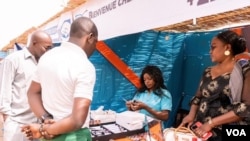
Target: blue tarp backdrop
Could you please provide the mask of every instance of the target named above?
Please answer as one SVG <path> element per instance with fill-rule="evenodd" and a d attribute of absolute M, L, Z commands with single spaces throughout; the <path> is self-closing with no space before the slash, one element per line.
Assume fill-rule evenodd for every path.
<path fill-rule="evenodd" d="M 165 83 L 172 95 L 173 99 L 173 109 L 170 114 L 170 119 L 165 123 L 167 127 L 173 126 L 176 114 L 179 109 L 189 110 L 189 106 L 188 103 L 190 99 L 194 95 L 199 83 L 200 78 L 204 68 L 212 64 L 210 60 L 209 52 L 210 46 L 210 41 L 214 35 L 221 31 L 204 32 L 184 33 L 161 32 L 150 30 L 143 32 L 114 38 L 104 41 L 138 76 L 139 76 L 144 66 L 148 64 L 156 65 L 161 68 L 164 75 Z M 94 91 L 94 96 L 92 104 L 92 110 L 96 109 L 100 106 L 104 106 L 105 110 L 111 109 L 117 112 L 121 112 L 126 110 L 125 103 L 122 98 L 131 99 L 134 95 L 136 88 L 110 63 L 97 51 L 89 58 L 95 64 L 97 75 L 97 79 Z"/>
<path fill-rule="evenodd" d="M 163 32 L 151 30 L 109 39 L 104 41 L 116 55 L 139 76 L 140 76 L 142 69 L 149 64 L 158 66 L 163 72 L 165 83 L 173 98 L 173 105 L 169 120 L 165 121 L 166 128 L 174 125 L 176 115 L 179 109 L 189 110 L 189 101 L 194 95 L 198 87 L 200 78 L 203 71 L 206 67 L 212 65 L 209 53 L 211 39 L 222 30 L 203 32 L 176 33 L 170 32 Z M 97 50 L 90 58 L 96 69 L 96 84 L 94 89 L 94 93 L 91 110 L 94 110 L 103 105 L 105 110 L 112 110 L 118 112 L 122 112 L 127 110 L 125 105 L 124 98 L 128 100 L 132 99 L 137 88 L 125 77 L 101 54 Z M 250 37 L 249 32 L 250 26 L 243 28 L 242 33 L 245 38 Z M 247 47 L 250 48 L 250 43 L 247 39 Z M 54 45 L 59 47 L 60 43 Z M 0 55 L 5 56 L 1 52 Z"/>

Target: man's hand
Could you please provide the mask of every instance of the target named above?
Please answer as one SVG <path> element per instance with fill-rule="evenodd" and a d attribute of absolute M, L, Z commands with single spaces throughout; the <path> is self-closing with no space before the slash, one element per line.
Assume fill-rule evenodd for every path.
<path fill-rule="evenodd" d="M 25 125 L 21 127 L 21 130 L 26 136 L 29 140 L 38 139 L 42 137 L 41 133 L 39 132 L 40 124 L 31 124 L 29 125 Z"/>
<path fill-rule="evenodd" d="M 33 124 L 25 125 L 21 127 L 21 130 L 26 136 L 29 140 L 42 138 L 42 137 L 46 139 L 51 139 L 55 137 L 55 135 L 52 135 L 48 134 L 45 130 L 43 133 L 45 134 L 43 135 L 42 136 L 40 129 L 41 131 L 40 127 L 41 129 L 41 124 L 35 123 Z M 46 119 L 43 125 L 43 131 L 46 128 L 45 126 L 49 127 L 47 126 L 49 126 L 54 123 L 56 122 L 52 119 Z"/>
<path fill-rule="evenodd" d="M 45 126 L 47 126 L 47 127 L 56 122 L 54 121 L 56 120 L 51 119 L 47 119 L 44 121 L 44 128 L 47 128 Z M 51 139 L 55 137 L 55 135 L 51 135 L 46 132 L 45 131 L 44 138 L 47 139 Z"/>

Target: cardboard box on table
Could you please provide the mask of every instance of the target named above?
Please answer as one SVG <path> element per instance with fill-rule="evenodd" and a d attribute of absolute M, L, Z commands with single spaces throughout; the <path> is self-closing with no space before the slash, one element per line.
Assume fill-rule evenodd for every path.
<path fill-rule="evenodd" d="M 142 129 L 145 123 L 145 118 L 149 119 L 147 118 L 145 115 L 137 112 L 128 111 L 124 111 L 126 112 L 118 113 L 116 116 L 116 123 L 122 126 L 131 131 L 133 130 Z M 150 119 L 152 122 L 152 118 L 150 118 Z"/>
<path fill-rule="evenodd" d="M 93 121 L 99 121 L 101 123 L 106 123 L 115 122 L 116 118 L 116 112 L 111 110 L 103 110 L 104 107 L 102 106 L 100 107 L 96 110 L 94 110 L 90 111 L 90 116 Z"/>

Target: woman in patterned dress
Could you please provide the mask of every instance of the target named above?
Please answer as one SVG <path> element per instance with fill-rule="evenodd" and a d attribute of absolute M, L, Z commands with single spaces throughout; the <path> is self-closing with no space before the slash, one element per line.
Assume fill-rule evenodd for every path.
<path fill-rule="evenodd" d="M 220 33 L 212 39 L 210 53 L 212 62 L 216 63 L 216 64 L 205 69 L 201 78 L 200 84 L 195 96 L 191 101 L 191 107 L 188 115 L 184 117 L 180 126 L 189 126 L 194 123 L 198 121 L 204 124 L 196 129 L 195 132 L 198 136 L 202 137 L 206 132 L 211 131 L 213 135 L 207 141 L 222 141 L 222 128 L 221 128 L 223 124 L 236 124 L 245 125 L 250 124 L 250 86 L 250 68 L 249 64 L 244 66 L 243 73 L 243 81 L 242 92 L 237 94 L 241 95 L 239 102 L 232 102 L 231 100 L 232 92 L 229 86 L 230 75 L 235 65 L 236 60 L 234 59 L 236 55 L 243 53 L 246 49 L 246 40 L 239 36 L 233 31 L 228 30 Z"/>

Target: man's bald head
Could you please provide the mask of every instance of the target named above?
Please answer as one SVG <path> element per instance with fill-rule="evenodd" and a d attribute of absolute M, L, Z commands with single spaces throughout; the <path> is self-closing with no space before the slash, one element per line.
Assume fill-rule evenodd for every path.
<path fill-rule="evenodd" d="M 71 26 L 70 33 L 70 35 L 71 37 L 80 38 L 87 34 L 93 33 L 93 35 L 97 37 L 98 35 L 98 31 L 96 26 L 91 19 L 84 17 L 80 17 L 75 20 L 74 21 Z"/>
<path fill-rule="evenodd" d="M 93 21 L 89 18 L 85 17 L 80 17 L 73 21 L 73 22 L 71 25 L 70 35 L 69 42 L 73 43 L 77 45 L 83 49 L 87 55 L 88 57 L 93 53 L 96 48 L 96 44 L 98 40 L 98 31 L 96 26 Z"/>
<path fill-rule="evenodd" d="M 30 44 L 34 43 L 35 42 L 52 42 L 52 40 L 49 34 L 48 35 L 45 31 L 39 30 L 35 31 L 31 34 L 30 40 Z"/>
<path fill-rule="evenodd" d="M 49 34 L 48 34 L 44 31 L 40 30 L 36 30 L 38 31 L 34 31 L 31 35 L 30 40 L 28 47 L 28 49 L 32 55 L 34 55 L 37 60 L 39 60 L 39 59 L 47 50 L 51 49 L 51 48 L 53 44 L 52 45 L 52 40 Z"/>

